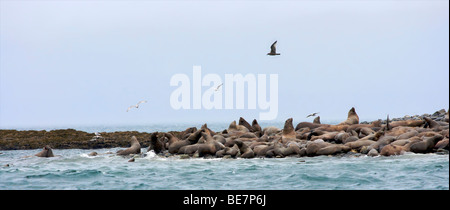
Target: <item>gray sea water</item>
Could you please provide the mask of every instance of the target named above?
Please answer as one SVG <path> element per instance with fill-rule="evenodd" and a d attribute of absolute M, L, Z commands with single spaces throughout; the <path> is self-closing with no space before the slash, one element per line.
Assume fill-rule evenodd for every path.
<path fill-rule="evenodd" d="M 219 190 L 259 189 L 266 190 L 275 189 L 279 190 L 336 189 L 360 190 L 371 189 L 420 190 L 424 189 L 439 190 L 449 190 L 449 155 L 417 154 L 409 153 L 400 156 L 386 157 L 330 157 L 326 156 L 294 158 L 266 159 L 181 159 L 177 157 L 171 157 L 165 158 L 157 156 L 151 151 L 143 150 L 143 154 L 135 159 L 135 162 L 128 162 L 128 158 L 121 157 L 111 154 L 101 154 L 109 151 L 115 153 L 119 148 L 89 150 L 71 149 L 62 150 L 54 149 L 54 153 L 58 157 L 46 158 L 31 156 L 41 150 L 22 150 L 0 151 L 0 190 L 25 189 L 101 189 L 124 190 L 141 189 L 150 190 L 169 189 L 196 190 L 200 189 Z M 93 157 L 87 155 L 93 151 L 97 151 L 101 155 Z"/>

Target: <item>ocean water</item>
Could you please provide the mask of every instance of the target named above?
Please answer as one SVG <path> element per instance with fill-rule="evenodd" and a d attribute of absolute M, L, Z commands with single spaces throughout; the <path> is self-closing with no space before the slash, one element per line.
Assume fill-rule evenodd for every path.
<path fill-rule="evenodd" d="M 393 189 L 420 190 L 424 189 L 439 190 L 449 190 L 449 155 L 405 153 L 405 155 L 389 157 L 330 157 L 326 156 L 293 158 L 267 159 L 205 159 L 201 158 L 191 159 L 181 159 L 175 156 L 166 158 L 157 156 L 151 151 L 147 152 L 144 148 L 142 155 L 136 157 L 134 162 L 128 162 L 130 157 L 125 158 L 110 154 L 103 154 L 109 151 L 114 153 L 121 148 L 91 150 L 71 149 L 62 150 L 54 148 L 54 153 L 58 157 L 46 158 L 31 156 L 41 150 L 22 150 L 0 151 L 0 190 L 25 189 L 76 189 L 87 190 L 91 189 L 102 190 L 158 190 L 162 189 L 177 190 L 251 190 L 255 189 L 268 190 L 298 190 L 321 189 L 339 190 Z M 86 155 L 94 151 L 101 155 L 93 157 Z"/>

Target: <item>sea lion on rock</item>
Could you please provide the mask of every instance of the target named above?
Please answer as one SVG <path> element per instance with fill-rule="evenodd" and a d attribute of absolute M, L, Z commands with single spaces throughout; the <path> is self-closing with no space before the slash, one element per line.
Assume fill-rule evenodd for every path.
<path fill-rule="evenodd" d="M 241 154 L 241 156 L 239 157 L 244 158 L 252 158 L 254 157 L 254 153 L 253 150 L 240 140 L 235 140 L 236 145 L 238 146 Z"/>
<path fill-rule="evenodd" d="M 135 136 L 132 136 L 130 141 L 131 145 L 130 147 L 124 150 L 121 150 L 117 152 L 117 155 L 121 155 L 122 156 L 132 154 L 139 154 L 141 151 L 141 147 L 139 142 Z"/>
<path fill-rule="evenodd" d="M 441 140 L 435 144 L 434 149 L 438 150 L 439 149 L 447 149 L 448 151 L 449 147 L 449 140 L 450 139 L 446 138 L 442 140 Z"/>
<path fill-rule="evenodd" d="M 229 126 L 229 128 L 227 130 L 228 134 L 230 134 L 238 132 L 242 132 L 245 133 L 250 131 L 244 126 L 242 125 L 236 125 L 236 121 L 233 121 Z"/>
<path fill-rule="evenodd" d="M 359 124 L 359 117 L 356 112 L 354 107 L 353 107 L 349 110 L 348 115 L 348 117 L 346 121 L 339 123 L 341 124 L 348 125 Z"/>
<path fill-rule="evenodd" d="M 207 133 L 202 133 L 202 137 L 206 140 L 204 144 L 198 144 L 198 149 L 199 157 L 202 157 L 209 154 L 210 155 L 215 155 L 217 151 L 221 150 L 224 148 L 225 148 L 221 143 L 217 142 Z"/>
<path fill-rule="evenodd" d="M 155 153 L 156 154 L 162 153 L 165 149 L 164 143 L 157 137 L 158 133 L 159 132 L 154 132 L 153 134 L 152 132 L 150 139 L 151 137 L 150 144 L 150 145 L 147 151 L 153 150 Z"/>
<path fill-rule="evenodd" d="M 276 127 L 270 126 L 263 129 L 263 134 L 267 135 L 268 136 L 273 136 L 280 132 L 280 129 Z"/>
<path fill-rule="evenodd" d="M 252 122 L 252 128 L 255 133 L 257 136 L 261 136 L 263 133 L 262 134 L 262 129 L 260 125 L 258 123 L 256 119 L 255 118 Z"/>
<path fill-rule="evenodd" d="M 296 139 L 296 134 L 293 125 L 293 118 L 290 118 L 285 121 L 284 127 L 282 131 L 282 139 Z"/>
<path fill-rule="evenodd" d="M 443 136 L 438 134 L 438 135 L 428 138 L 425 139 L 425 140 L 418 142 L 415 143 L 410 146 L 410 151 L 416 153 L 427 153 L 432 152 L 433 148 L 434 148 L 435 144 L 444 138 Z"/>
<path fill-rule="evenodd" d="M 307 128 L 312 129 L 318 128 L 324 125 L 320 124 L 319 124 L 308 122 L 301 122 L 299 123 L 298 123 L 295 129 L 295 131 L 297 131 L 303 128 Z"/>
<path fill-rule="evenodd" d="M 379 152 L 375 149 L 372 149 L 366 154 L 371 157 L 379 156 Z"/>
<path fill-rule="evenodd" d="M 316 116 L 318 117 L 314 118 L 313 123 L 316 124 L 321 124 L 320 120 L 320 116 Z"/>
<path fill-rule="evenodd" d="M 195 144 L 197 143 L 201 136 L 201 133 L 204 131 L 201 129 L 195 132 L 190 134 L 190 135 L 187 139 L 183 140 L 174 140 L 172 144 L 169 145 L 169 153 L 174 154 L 178 153 L 180 148 L 181 148 L 184 146 Z M 169 137 L 169 142 L 171 141 Z"/>
<path fill-rule="evenodd" d="M 362 140 L 362 139 L 352 142 L 350 142 L 343 144 L 351 148 L 352 149 L 360 150 L 358 149 L 362 148 L 360 147 L 367 146 L 367 147 L 375 143 L 375 141 L 371 140 Z"/>
<path fill-rule="evenodd" d="M 44 146 L 43 150 L 40 152 L 36 154 L 35 155 L 35 156 L 40 157 L 54 157 L 54 155 L 52 149 L 51 150 L 50 146 L 46 145 L 48 146 Z"/>
<path fill-rule="evenodd" d="M 249 132 L 254 132 L 254 130 L 252 126 L 242 117 L 240 117 L 239 121 L 239 125 L 243 126 L 247 128 Z"/>
<path fill-rule="evenodd" d="M 424 117 L 424 119 L 427 123 L 429 127 L 429 128 L 434 129 L 438 129 L 442 126 L 441 125 L 432 119 L 428 117 Z"/>
<path fill-rule="evenodd" d="M 319 150 L 326 147 L 330 145 L 332 143 L 325 142 L 322 140 L 314 140 L 316 141 L 308 142 L 308 143 L 306 147 L 306 155 L 309 156 L 315 156 Z"/>
<path fill-rule="evenodd" d="M 332 155 L 343 152 L 344 153 L 350 151 L 350 147 L 344 145 L 338 144 L 331 144 L 327 146 L 320 149 L 316 152 L 316 155 Z"/>

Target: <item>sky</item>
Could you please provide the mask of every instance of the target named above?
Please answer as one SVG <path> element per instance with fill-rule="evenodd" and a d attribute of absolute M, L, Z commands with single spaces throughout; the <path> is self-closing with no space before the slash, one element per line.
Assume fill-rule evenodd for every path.
<path fill-rule="evenodd" d="M 349 109 L 354 106 L 361 120 L 385 119 L 387 114 L 393 117 L 429 113 L 449 108 L 449 1 L 440 0 L 424 1 L 365 0 L 339 1 L 328 0 L 310 1 L 111 1 L 19 1 L 0 0 L 0 128 L 66 125 L 147 124 L 167 123 L 230 122 L 242 116 L 249 121 L 259 117 L 262 109 L 217 109 L 172 109 L 169 96 L 178 88 L 170 85 L 171 77 L 177 74 L 186 74 L 193 83 L 193 66 L 201 66 L 202 75 L 215 74 L 224 79 L 226 74 L 278 74 L 278 115 L 273 121 L 283 121 L 292 116 L 294 123 L 313 120 L 305 116 L 314 112 L 320 112 L 322 122 L 345 121 Z M 266 56 L 275 40 L 280 56 Z M 127 108 L 141 100 L 149 101 L 126 113 Z M 204 92 L 211 87 L 204 86 L 200 89 Z"/>

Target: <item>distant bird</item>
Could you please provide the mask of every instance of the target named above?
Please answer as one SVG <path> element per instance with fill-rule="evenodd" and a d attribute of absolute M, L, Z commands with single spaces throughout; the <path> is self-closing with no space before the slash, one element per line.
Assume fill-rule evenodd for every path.
<path fill-rule="evenodd" d="M 306 118 L 313 117 L 311 116 L 316 116 L 316 115 L 320 113 L 318 112 L 314 112 L 316 113 L 309 114 Z"/>
<path fill-rule="evenodd" d="M 276 47 L 277 41 L 276 41 L 271 45 L 271 49 L 270 53 L 268 53 L 266 54 L 272 56 L 279 55 L 280 55 L 280 53 L 276 53 Z"/>
<path fill-rule="evenodd" d="M 95 141 L 99 139 L 103 138 L 99 132 L 95 132 L 94 134 L 96 135 L 89 141 Z"/>
<path fill-rule="evenodd" d="M 220 85 L 216 87 L 215 91 L 218 91 L 221 86 L 223 85 L 223 83 L 221 84 Z"/>
<path fill-rule="evenodd" d="M 141 100 L 143 101 L 140 101 L 135 105 L 130 106 L 127 110 L 127 113 L 130 109 L 135 108 L 139 108 L 139 104 L 143 103 L 147 103 L 147 101 L 145 100 Z"/>

